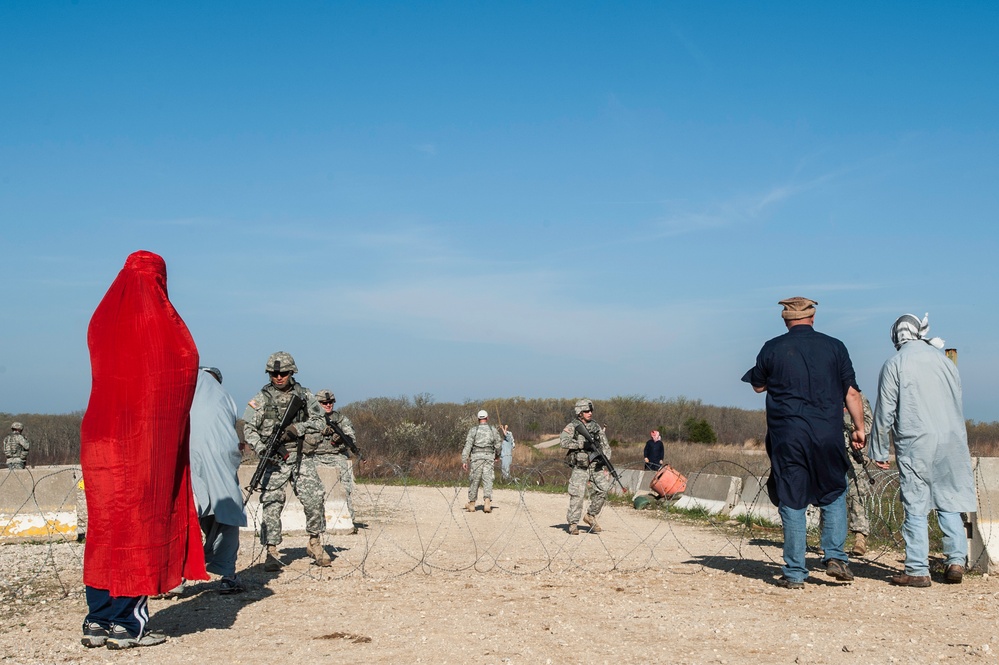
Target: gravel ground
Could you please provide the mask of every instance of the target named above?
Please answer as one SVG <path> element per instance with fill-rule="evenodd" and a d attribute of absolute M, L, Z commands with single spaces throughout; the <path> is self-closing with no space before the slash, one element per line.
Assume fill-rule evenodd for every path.
<path fill-rule="evenodd" d="M 171 637 L 165 645 L 119 652 L 85 648 L 79 643 L 81 622 L 86 610 L 81 584 L 83 547 L 74 543 L 0 545 L 0 627 L 0 663 L 140 662 L 145 663 L 369 662 L 374 663 L 867 663 L 996 662 L 999 649 L 999 588 L 993 577 L 970 574 L 960 586 L 936 582 L 928 589 L 894 588 L 885 580 L 900 568 L 898 552 L 884 551 L 851 565 L 858 578 L 851 584 L 837 583 L 817 569 L 818 556 L 808 556 L 815 572 L 802 591 L 774 587 L 780 556 L 779 532 L 680 523 L 657 513 L 615 504 L 601 514 L 602 533 L 567 536 L 564 521 L 566 496 L 497 490 L 492 514 L 462 512 L 465 490 L 358 486 L 358 516 L 367 523 L 357 536 L 329 536 L 326 546 L 335 560 L 329 569 L 308 565 L 305 535 L 288 535 L 281 547 L 286 568 L 279 573 L 263 573 L 260 546 L 244 533 L 239 566 L 248 590 L 240 595 L 219 596 L 214 582 L 193 584 L 179 599 L 150 600 L 151 627 Z"/>

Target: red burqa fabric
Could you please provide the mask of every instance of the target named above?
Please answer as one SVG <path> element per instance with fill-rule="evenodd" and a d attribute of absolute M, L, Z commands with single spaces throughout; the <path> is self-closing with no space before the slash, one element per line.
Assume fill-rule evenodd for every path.
<path fill-rule="evenodd" d="M 151 595 L 165 592 L 181 583 L 181 577 L 191 580 L 208 580 L 191 481 L 189 461 L 189 412 L 196 386 L 199 356 L 190 332 L 167 297 L 165 260 L 152 252 L 140 251 L 132 253 L 92 316 L 87 336 L 92 368 L 92 391 L 81 429 L 81 463 L 85 479 L 89 519 L 84 560 L 84 584 L 109 591 L 112 597 Z"/>

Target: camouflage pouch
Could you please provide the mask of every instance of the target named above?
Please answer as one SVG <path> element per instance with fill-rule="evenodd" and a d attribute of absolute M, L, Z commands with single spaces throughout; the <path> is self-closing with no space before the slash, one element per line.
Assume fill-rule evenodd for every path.
<path fill-rule="evenodd" d="M 589 457 L 587 452 L 583 450 L 573 450 L 568 453 L 567 460 L 567 465 L 573 468 L 579 468 L 584 469 L 589 466 Z"/>
<path fill-rule="evenodd" d="M 304 438 L 301 450 L 303 455 L 311 455 L 317 452 L 319 444 L 322 440 L 322 436 L 310 435 L 304 436 Z"/>

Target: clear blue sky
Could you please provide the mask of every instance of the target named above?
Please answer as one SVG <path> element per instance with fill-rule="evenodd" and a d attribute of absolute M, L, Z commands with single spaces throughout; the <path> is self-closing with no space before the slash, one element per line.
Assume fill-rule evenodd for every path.
<path fill-rule="evenodd" d="M 930 314 L 931 332 L 959 349 L 967 418 L 999 421 L 996 288 L 999 193 L 999 9 L 997 3 L 849 2 L 57 2 L 12 0 L 0 4 L 0 283 L 0 411 L 61 413 L 85 408 L 91 384 L 85 334 L 90 315 L 131 251 L 147 248 L 167 259 L 171 299 L 193 332 L 204 364 L 219 366 L 236 401 L 244 404 L 265 380 L 264 361 L 276 349 L 293 353 L 306 387 L 333 389 L 342 404 L 371 397 L 430 393 L 440 402 L 502 397 L 687 396 L 712 404 L 762 409 L 765 400 L 739 381 L 765 340 L 783 332 L 777 300 L 800 294 L 820 301 L 816 327 L 848 344 L 862 389 L 874 395 L 880 365 L 893 353 L 888 328 L 900 313 Z"/>

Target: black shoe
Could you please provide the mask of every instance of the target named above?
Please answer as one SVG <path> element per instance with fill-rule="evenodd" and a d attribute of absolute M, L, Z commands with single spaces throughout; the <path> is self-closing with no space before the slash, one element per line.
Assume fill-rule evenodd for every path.
<path fill-rule="evenodd" d="M 794 581 L 782 575 L 782 576 L 775 581 L 775 585 L 782 588 L 799 590 L 804 588 L 804 581 Z"/>
<path fill-rule="evenodd" d="M 231 577 L 224 577 L 220 580 L 218 592 L 222 595 L 229 595 L 243 592 L 245 589 L 240 580 L 235 575 Z"/>
<path fill-rule="evenodd" d="M 86 647 L 91 648 L 100 647 L 105 645 L 109 634 L 107 629 L 95 622 L 85 622 L 83 628 L 83 637 L 80 642 Z"/>
<path fill-rule="evenodd" d="M 854 575 L 850 570 L 847 563 L 837 559 L 831 559 L 826 562 L 826 573 L 839 581 L 850 582 L 854 580 Z"/>

